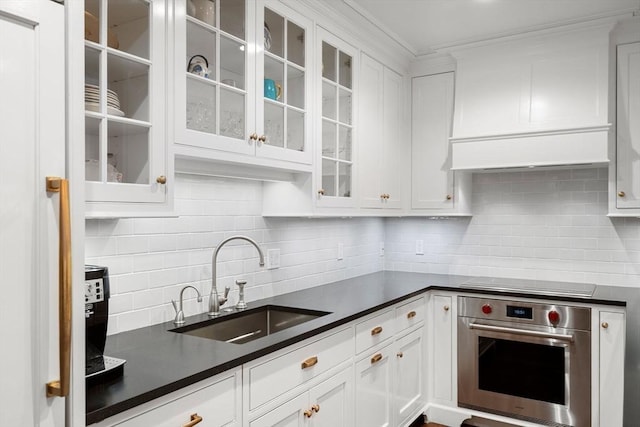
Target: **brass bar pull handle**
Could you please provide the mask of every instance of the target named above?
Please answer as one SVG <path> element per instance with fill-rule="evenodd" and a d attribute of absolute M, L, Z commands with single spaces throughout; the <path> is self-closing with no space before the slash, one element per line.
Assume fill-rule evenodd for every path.
<path fill-rule="evenodd" d="M 313 356 L 313 357 L 307 359 L 301 363 L 301 369 L 306 369 L 315 365 L 318 363 L 318 358 L 317 356 Z"/>
<path fill-rule="evenodd" d="M 59 348 L 60 380 L 48 382 L 46 386 L 47 397 L 65 397 L 69 395 L 70 380 L 71 339 L 72 301 L 72 276 L 71 253 L 71 233 L 69 187 L 68 180 L 57 177 L 46 177 L 46 192 L 60 192 L 60 208 L 59 247 Z"/>
<path fill-rule="evenodd" d="M 410 311 L 407 315 L 407 318 L 410 319 L 411 319 L 417 315 L 418 314 L 414 311 Z"/>
<path fill-rule="evenodd" d="M 383 330 L 384 329 L 380 326 L 376 327 L 371 330 L 371 335 L 374 336 L 380 334 Z"/>
<path fill-rule="evenodd" d="M 320 410 L 320 405 L 318 404 L 314 404 L 313 406 L 312 404 L 311 410 L 316 413 L 318 413 Z"/>
<path fill-rule="evenodd" d="M 380 361 L 383 357 L 381 353 L 379 353 L 375 355 L 371 358 L 371 364 L 374 364 Z"/>
<path fill-rule="evenodd" d="M 203 417 L 199 416 L 197 413 L 190 415 L 190 422 L 187 423 L 182 426 L 185 427 L 192 427 L 198 424 L 203 421 Z"/>

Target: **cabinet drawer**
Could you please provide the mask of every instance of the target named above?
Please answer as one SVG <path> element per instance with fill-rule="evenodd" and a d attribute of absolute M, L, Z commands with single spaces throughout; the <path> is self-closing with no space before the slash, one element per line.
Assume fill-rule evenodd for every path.
<path fill-rule="evenodd" d="M 352 356 L 353 348 L 353 332 L 351 328 L 347 328 L 300 348 L 279 356 L 264 361 L 256 365 L 245 367 L 245 374 L 248 380 L 249 388 L 249 409 L 252 410 L 301 384 L 334 367 Z"/>
<path fill-rule="evenodd" d="M 422 297 L 399 306 L 396 309 L 396 322 L 397 330 L 401 331 L 421 323 L 424 319 L 425 315 L 425 305 L 424 298 Z"/>
<path fill-rule="evenodd" d="M 359 353 L 368 349 L 382 342 L 388 338 L 394 337 L 394 313 L 392 308 L 382 313 L 360 323 L 356 325 L 356 353 Z"/>
<path fill-rule="evenodd" d="M 97 427 L 108 426 L 129 427 L 151 426 L 158 427 L 171 427 L 182 426 L 196 419 L 195 417 L 202 417 L 202 425 L 215 427 L 230 426 L 240 426 L 241 415 L 240 370 L 223 374 L 212 384 L 199 388 L 195 388 L 189 392 L 179 391 L 140 406 L 130 411 L 105 420 L 94 426 Z"/>

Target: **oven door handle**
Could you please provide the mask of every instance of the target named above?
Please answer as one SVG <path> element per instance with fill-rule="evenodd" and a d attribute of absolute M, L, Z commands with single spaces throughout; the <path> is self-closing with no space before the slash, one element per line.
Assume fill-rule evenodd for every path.
<path fill-rule="evenodd" d="M 530 336 L 534 337 L 558 339 L 563 341 L 574 342 L 574 336 L 567 334 L 562 334 L 550 333 L 538 331 L 506 327 L 487 325 L 475 323 L 472 323 L 468 325 L 470 329 L 473 329 L 485 331 L 503 333 L 510 333 L 520 335 Z"/>

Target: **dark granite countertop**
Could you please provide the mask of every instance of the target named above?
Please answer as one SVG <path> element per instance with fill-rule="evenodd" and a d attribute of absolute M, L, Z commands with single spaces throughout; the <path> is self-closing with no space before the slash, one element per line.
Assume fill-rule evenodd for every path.
<path fill-rule="evenodd" d="M 459 276 L 386 271 L 370 274 L 304 290 L 281 295 L 249 303 L 250 309 L 270 305 L 300 308 L 330 312 L 324 316 L 242 345 L 228 343 L 171 332 L 176 327 L 170 322 L 122 333 L 108 337 L 105 355 L 126 359 L 123 377 L 103 384 L 88 387 L 86 391 L 86 423 L 91 424 L 250 361 L 426 291 L 433 290 L 457 291 L 571 302 L 625 306 L 629 298 L 624 289 L 584 284 L 507 279 L 476 278 Z M 187 317 L 185 326 L 210 319 L 204 314 Z"/>

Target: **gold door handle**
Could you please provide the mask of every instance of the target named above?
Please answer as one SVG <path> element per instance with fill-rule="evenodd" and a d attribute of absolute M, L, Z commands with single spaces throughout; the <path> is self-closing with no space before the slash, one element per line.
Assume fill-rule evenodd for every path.
<path fill-rule="evenodd" d="M 319 404 L 315 404 L 314 406 L 313 404 L 311 408 L 313 412 L 318 413 L 320 410 L 320 408 Z"/>
<path fill-rule="evenodd" d="M 310 410 L 305 410 L 303 413 L 306 418 L 311 418 L 313 414 L 314 413 Z"/>
<path fill-rule="evenodd" d="M 380 361 L 383 357 L 381 353 L 379 353 L 375 355 L 371 358 L 371 364 L 374 364 Z"/>
<path fill-rule="evenodd" d="M 607 322 L 603 322 L 601 326 L 603 327 L 601 328 L 607 329 L 609 325 L 608 324 Z"/>
<path fill-rule="evenodd" d="M 446 305 L 443 307 L 444 311 L 449 311 L 450 307 L 447 305 Z"/>
<path fill-rule="evenodd" d="M 190 416 L 190 422 L 187 423 L 182 426 L 184 427 L 192 427 L 198 424 L 203 421 L 203 417 L 200 416 L 195 413 Z"/>
<path fill-rule="evenodd" d="M 446 194 L 446 200 L 451 200 L 452 198 L 452 196 L 448 194 L 447 196 Z"/>
<path fill-rule="evenodd" d="M 380 326 L 377 326 L 371 330 L 371 335 L 374 336 L 380 334 L 383 330 L 384 329 Z"/>
<path fill-rule="evenodd" d="M 398 352 L 397 355 L 398 358 L 402 358 L 403 356 L 403 352 Z"/>
<path fill-rule="evenodd" d="M 624 191 L 620 191 L 617 193 L 618 197 L 621 197 L 622 198 L 626 196 L 626 193 Z"/>
<path fill-rule="evenodd" d="M 268 138 L 264 135 L 263 135 L 259 137 L 258 140 L 259 141 L 263 143 L 266 143 L 267 139 Z"/>
<path fill-rule="evenodd" d="M 160 175 L 162 176 L 157 177 L 156 182 L 159 184 L 166 184 L 167 179 L 165 178 L 167 177 Z"/>
<path fill-rule="evenodd" d="M 418 314 L 414 311 L 410 311 L 407 315 L 407 318 L 410 319 L 411 319 L 417 315 Z"/>
<path fill-rule="evenodd" d="M 313 357 L 307 359 L 301 363 L 301 369 L 306 369 L 315 365 L 318 363 L 318 358 L 317 356 L 313 356 Z"/>
<path fill-rule="evenodd" d="M 257 141 L 258 137 L 258 136 L 255 132 L 253 133 L 249 136 L 249 139 L 252 141 Z"/>
<path fill-rule="evenodd" d="M 319 191 L 318 189 L 318 195 L 322 196 L 323 195 L 325 194 L 325 190 L 324 189 L 320 189 Z"/>
<path fill-rule="evenodd" d="M 47 397 L 66 397 L 69 393 L 70 375 L 72 308 L 72 275 L 71 252 L 71 232 L 69 186 L 68 180 L 58 177 L 46 177 L 46 192 L 60 192 L 59 258 L 59 348 L 60 380 L 48 382 L 46 386 Z"/>

